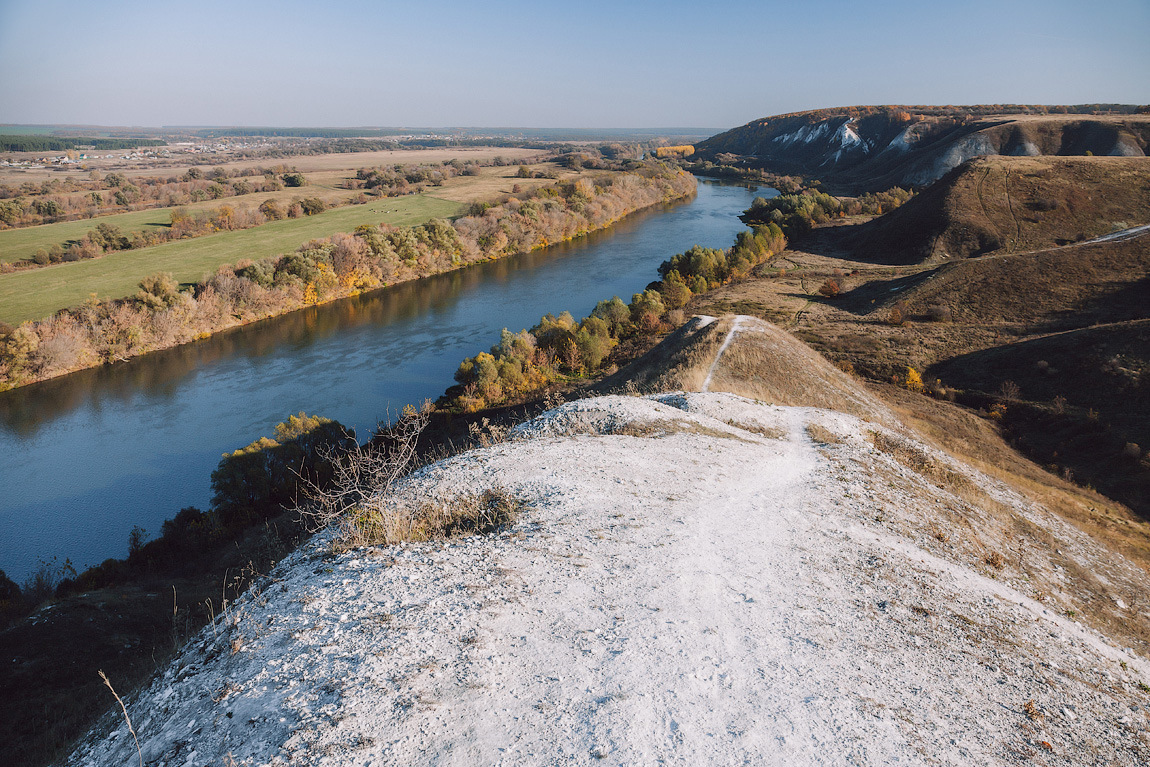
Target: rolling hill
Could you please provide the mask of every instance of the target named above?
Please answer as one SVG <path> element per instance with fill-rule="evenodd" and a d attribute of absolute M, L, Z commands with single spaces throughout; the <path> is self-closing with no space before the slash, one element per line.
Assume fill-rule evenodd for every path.
<path fill-rule="evenodd" d="M 1076 109 L 1068 107 L 1027 107 L 1025 113 L 999 113 L 992 107 L 934 107 L 912 106 L 853 107 L 796 113 L 760 119 L 710 138 L 695 147 L 699 159 L 764 169 L 771 172 L 815 178 L 844 191 L 877 191 L 896 186 L 926 186 L 972 157 L 993 155 L 1016 156 L 1064 155 L 1144 156 L 1150 141 L 1150 115 L 1138 114 L 1135 106 L 1108 105 L 1107 114 L 1038 113 Z"/>

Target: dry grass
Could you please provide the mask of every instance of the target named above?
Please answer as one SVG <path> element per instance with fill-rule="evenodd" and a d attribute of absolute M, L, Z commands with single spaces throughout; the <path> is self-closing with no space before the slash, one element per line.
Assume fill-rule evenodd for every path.
<path fill-rule="evenodd" d="M 809 437 L 815 442 L 826 445 L 833 444 L 841 444 L 844 442 L 843 438 L 821 425 L 816 423 L 811 423 L 806 426 L 806 431 Z"/>
<path fill-rule="evenodd" d="M 962 171 L 935 184 L 901 208 L 865 226 L 865 251 L 877 259 L 895 258 L 903 262 L 1038 250 L 1103 235 L 1115 229 L 1147 223 L 1150 206 L 1150 160 L 1143 158 L 1085 157 L 983 157 L 970 162 Z"/>
<path fill-rule="evenodd" d="M 907 439 L 872 430 L 869 434 L 870 441 L 878 450 L 891 456 L 898 462 L 942 488 L 957 492 L 967 492 L 972 486 L 970 480 L 963 474 L 954 470 L 935 457 L 929 454 Z"/>
<path fill-rule="evenodd" d="M 495 532 L 515 522 L 525 505 L 502 487 L 493 487 L 478 493 L 461 495 L 441 500 L 406 501 L 394 498 L 384 498 L 368 502 L 350 511 L 343 525 L 337 548 L 351 548 L 367 545 L 391 545 L 406 541 L 421 541 L 471 535 L 482 535 Z"/>
<path fill-rule="evenodd" d="M 850 414 L 868 420 L 890 422 L 886 408 L 858 386 L 851 377 L 833 366 L 816 352 L 778 327 L 754 320 L 745 320 L 742 329 L 738 331 L 715 367 L 709 390 L 724 391 L 781 405 L 827 408 Z"/>
<path fill-rule="evenodd" d="M 1144 585 L 1150 574 L 1150 526 L 1122 506 L 1090 490 L 1075 485 L 1045 471 L 1008 446 L 989 423 L 963 409 L 889 386 L 880 390 L 902 420 L 920 436 L 1020 495 L 1038 515 L 1032 519 L 990 497 L 983 488 L 971 483 L 957 495 L 982 513 L 969 543 L 982 551 L 977 559 L 993 567 L 987 559 L 997 552 L 1005 570 L 1024 575 L 1032 588 L 1066 608 L 1073 606 L 1080 619 L 1127 645 L 1145 649 L 1150 647 L 1150 620 L 1145 609 Z M 1072 533 L 1058 524 L 1064 523 L 1084 534 L 1088 545 L 1071 543 Z M 1118 609 L 1114 598 L 1122 598 L 1130 609 Z"/>
<path fill-rule="evenodd" d="M 768 439 L 777 440 L 783 440 L 787 438 L 788 434 L 786 430 L 780 427 L 768 426 L 761 424 L 747 421 L 728 419 L 725 421 L 730 426 L 762 436 Z"/>
<path fill-rule="evenodd" d="M 706 376 L 706 370 L 722 342 L 724 332 L 719 330 L 716 322 L 699 329 L 697 320 L 690 320 L 640 357 L 605 379 L 595 389 L 602 392 L 617 392 L 634 393 L 646 391 L 699 391 Z"/>

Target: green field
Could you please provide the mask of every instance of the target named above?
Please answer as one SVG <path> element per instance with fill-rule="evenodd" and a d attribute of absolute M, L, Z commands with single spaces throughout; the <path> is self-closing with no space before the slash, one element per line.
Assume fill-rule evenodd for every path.
<path fill-rule="evenodd" d="M 55 244 L 62 245 L 71 240 L 79 240 L 88 232 L 101 223 L 107 223 L 118 227 L 123 234 L 135 231 L 144 231 L 157 228 L 166 228 L 170 225 L 172 208 L 158 208 L 95 218 L 41 225 L 0 231 L 0 263 L 17 261 L 31 258 L 39 248 L 48 248 Z M 189 209 L 194 210 L 201 205 L 189 205 Z M 219 202 L 214 200 L 216 208 Z"/>
<path fill-rule="evenodd" d="M 97 259 L 58 264 L 36 269 L 0 275 L 0 320 L 12 324 L 46 317 L 63 308 L 80 305 L 94 292 L 102 299 L 123 297 L 135 294 L 141 278 L 159 272 L 171 272 L 180 283 L 195 283 L 220 266 L 246 258 L 255 259 L 290 252 L 309 240 L 351 231 L 360 224 L 385 222 L 397 225 L 415 225 L 436 217 L 449 218 L 463 214 L 467 205 L 421 194 L 380 200 L 364 205 L 355 205 L 333 209 L 315 216 L 271 222 L 255 228 L 172 242 L 149 248 L 111 253 Z M 83 233 L 94 225 L 91 221 L 67 223 L 83 224 Z M 130 216 L 156 215 L 159 211 L 143 211 Z M 11 230 L 0 234 L 20 233 L 27 230 Z"/>
<path fill-rule="evenodd" d="M 0 231 L 0 263 L 30 259 L 40 247 L 47 249 L 54 245 L 66 246 L 69 241 L 77 241 L 99 224 L 105 223 L 118 227 L 125 236 L 134 231 L 145 231 L 169 227 L 173 207 L 158 208 L 70 221 Z M 298 188 L 197 202 L 177 207 L 193 212 L 213 211 L 226 204 L 238 209 L 253 208 L 265 199 L 274 199 L 287 208 L 291 200 L 303 196 L 319 196 L 331 207 L 342 206 L 346 200 L 348 192 L 333 185 L 320 184 L 307 186 L 306 194 L 301 195 Z"/>

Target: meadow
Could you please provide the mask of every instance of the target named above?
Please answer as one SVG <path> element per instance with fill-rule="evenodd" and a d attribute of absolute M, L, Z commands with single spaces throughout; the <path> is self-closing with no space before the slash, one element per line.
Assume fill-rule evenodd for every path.
<path fill-rule="evenodd" d="M 353 230 L 360 224 L 410 226 L 436 218 L 454 218 L 465 213 L 469 203 L 495 199 L 555 182 L 546 178 L 518 179 L 516 165 L 481 168 L 477 175 L 452 177 L 420 194 L 375 199 L 365 204 L 347 204 L 360 192 L 344 188 L 350 175 L 348 156 L 324 156 L 310 159 L 307 186 L 212 200 L 181 206 L 189 211 L 211 211 L 223 206 L 254 209 L 269 198 L 286 207 L 299 198 L 319 197 L 330 209 L 312 216 L 274 221 L 249 229 L 229 231 L 132 250 L 105 253 L 101 258 L 62 263 L 0 276 L 0 321 L 12 324 L 41 319 L 61 309 L 83 304 L 94 292 L 101 300 L 134 295 L 142 278 L 160 272 L 170 272 L 177 281 L 186 284 L 197 282 L 221 265 L 286 253 L 310 240 Z M 102 222 L 118 227 L 123 234 L 169 227 L 173 208 L 165 207 L 53 224 L 0 231 L 0 263 L 32 258 L 37 250 L 78 240 Z M 548 162 L 529 166 L 561 179 L 572 179 L 581 173 Z M 404 153 L 405 159 L 443 160 L 437 153 Z"/>
<path fill-rule="evenodd" d="M 0 321 L 15 325 L 27 320 L 42 319 L 61 309 L 82 304 L 94 293 L 102 299 L 129 296 L 136 292 L 140 279 L 158 272 L 169 272 L 181 283 L 194 283 L 224 264 L 234 263 L 242 259 L 258 259 L 291 251 L 309 240 L 351 231 L 360 224 L 388 224 L 406 226 L 422 223 L 433 218 L 453 218 L 465 212 L 466 205 L 462 202 L 440 199 L 426 193 L 378 200 L 365 204 L 332 209 L 313 216 L 270 222 L 251 229 L 227 232 L 140 249 L 109 253 L 100 258 L 52 265 L 47 267 L 0 275 Z M 143 221 L 164 211 L 154 210 L 124 215 L 139 217 Z M 95 224 L 90 221 L 50 225 L 54 227 L 81 224 L 85 232 Z M 116 216 L 103 219 L 126 228 Z M 30 230 L 8 230 L 4 235 L 18 235 Z"/>

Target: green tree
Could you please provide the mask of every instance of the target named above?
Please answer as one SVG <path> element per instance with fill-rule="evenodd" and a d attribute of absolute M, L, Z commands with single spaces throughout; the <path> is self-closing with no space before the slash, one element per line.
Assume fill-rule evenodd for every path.
<path fill-rule="evenodd" d="M 308 481 L 319 487 L 325 487 L 334 473 L 330 456 L 355 445 L 355 439 L 337 422 L 316 416 L 308 416 L 301 412 L 276 426 L 276 439 L 262 437 L 241 449 L 225 454 L 211 477 L 213 511 L 226 529 L 240 529 L 294 505 L 298 490 Z"/>

